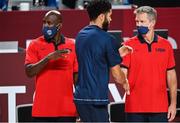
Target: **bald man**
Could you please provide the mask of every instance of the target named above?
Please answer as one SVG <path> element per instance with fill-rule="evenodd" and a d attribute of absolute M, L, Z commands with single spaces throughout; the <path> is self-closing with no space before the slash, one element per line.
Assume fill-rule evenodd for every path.
<path fill-rule="evenodd" d="M 75 51 L 75 45 L 73 40 L 69 38 L 65 37 L 61 34 L 62 20 L 62 16 L 60 12 L 55 10 L 51 10 L 45 14 L 43 20 L 43 24 L 42 31 L 43 35 L 31 41 L 31 42 L 26 52 L 25 65 L 25 70 L 28 77 L 36 77 L 35 82 L 35 93 L 32 111 L 32 116 L 34 121 L 41 122 L 76 122 L 76 110 L 75 106 L 73 102 L 73 84 L 76 79 L 78 70 L 78 66 Z"/>

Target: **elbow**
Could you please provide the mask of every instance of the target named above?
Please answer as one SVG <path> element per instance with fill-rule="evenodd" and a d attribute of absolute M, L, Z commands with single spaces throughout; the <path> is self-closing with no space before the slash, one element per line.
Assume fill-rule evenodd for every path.
<path fill-rule="evenodd" d="M 26 71 L 26 73 L 27 77 L 31 78 L 35 76 L 32 72 Z"/>
<path fill-rule="evenodd" d="M 30 78 L 34 77 L 35 75 L 32 70 L 31 67 L 27 66 L 25 69 L 26 76 Z"/>
<path fill-rule="evenodd" d="M 31 78 L 35 76 L 32 74 L 26 74 L 28 78 Z"/>

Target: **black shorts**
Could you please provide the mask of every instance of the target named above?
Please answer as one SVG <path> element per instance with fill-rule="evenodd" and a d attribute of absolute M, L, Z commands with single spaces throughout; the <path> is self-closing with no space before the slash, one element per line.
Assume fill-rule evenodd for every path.
<path fill-rule="evenodd" d="M 126 121 L 129 122 L 168 122 L 167 115 L 167 113 L 126 113 Z"/>
<path fill-rule="evenodd" d="M 67 122 L 76 123 L 76 117 L 32 117 L 33 122 Z"/>
<path fill-rule="evenodd" d="M 86 104 L 75 104 L 80 117 L 80 120 L 83 122 L 109 122 L 109 117 L 107 107 L 107 105 L 102 105 Z"/>

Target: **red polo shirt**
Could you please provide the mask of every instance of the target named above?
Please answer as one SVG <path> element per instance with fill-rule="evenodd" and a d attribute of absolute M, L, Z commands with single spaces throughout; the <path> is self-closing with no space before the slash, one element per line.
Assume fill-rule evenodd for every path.
<path fill-rule="evenodd" d="M 133 49 L 133 53 L 132 53 L 128 55 L 123 58 L 122 66 L 126 67 L 128 70 L 128 78 L 130 86 L 130 95 L 126 97 L 125 111 L 130 113 L 151 112 L 167 112 L 168 108 L 168 100 L 166 87 L 166 78 L 167 70 L 172 69 L 175 67 L 175 62 L 173 52 L 173 50 L 170 44 L 167 40 L 156 35 L 154 37 L 154 41 L 150 44 L 147 43 L 141 36 L 137 36 L 132 38 L 128 40 L 125 44 L 131 46 Z"/>
<path fill-rule="evenodd" d="M 75 45 L 72 39 L 62 37 L 65 41 L 56 47 L 59 49 L 63 49 L 67 48 L 72 50 L 73 51 L 69 54 L 68 54 L 66 58 L 60 58 L 56 60 L 51 60 L 47 65 L 36 77 L 35 92 L 35 96 L 33 106 L 32 115 L 35 117 L 49 117 L 70 116 L 75 116 L 76 114 L 76 110 L 75 106 L 73 102 L 73 72 L 77 72 L 78 70 L 78 66 L 75 51 Z M 53 43 L 47 43 L 44 39 L 43 37 L 39 37 L 31 42 L 28 48 L 26 53 L 25 64 L 29 64 L 36 63 L 55 50 Z"/>

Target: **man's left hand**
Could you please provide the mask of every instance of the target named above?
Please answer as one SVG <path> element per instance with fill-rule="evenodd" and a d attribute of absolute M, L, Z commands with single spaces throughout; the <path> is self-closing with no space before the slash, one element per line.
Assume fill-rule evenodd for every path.
<path fill-rule="evenodd" d="M 168 117 L 167 115 L 168 121 L 171 121 L 175 118 L 176 114 L 176 105 L 170 105 L 168 109 Z"/>

